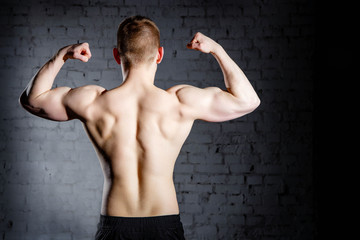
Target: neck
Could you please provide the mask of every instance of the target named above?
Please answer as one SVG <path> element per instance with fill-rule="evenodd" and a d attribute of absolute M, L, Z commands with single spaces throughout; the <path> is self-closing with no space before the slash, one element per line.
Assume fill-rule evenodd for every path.
<path fill-rule="evenodd" d="M 134 83 L 138 85 L 144 85 L 142 86 L 149 85 L 154 85 L 154 81 L 157 68 L 157 64 L 154 64 L 149 66 L 145 65 L 140 65 L 135 67 L 131 67 L 128 69 L 124 69 L 124 67 L 122 67 L 123 78 L 123 82 L 126 83 Z"/>

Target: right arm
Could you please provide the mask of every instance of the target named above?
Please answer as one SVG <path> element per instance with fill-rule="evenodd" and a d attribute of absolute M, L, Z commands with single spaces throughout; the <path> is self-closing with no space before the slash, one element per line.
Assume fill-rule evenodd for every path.
<path fill-rule="evenodd" d="M 221 46 L 211 39 L 198 32 L 187 46 L 190 49 L 194 49 L 206 53 L 211 53 L 217 60 L 222 70 L 227 91 L 224 91 L 216 87 L 211 87 L 202 89 L 187 85 L 180 85 L 173 87 L 179 100 L 183 105 L 183 112 L 195 119 L 201 119 L 206 121 L 217 122 L 231 120 L 242 116 L 255 110 L 260 105 L 260 100 L 252 86 L 243 72 L 239 67 L 229 56 Z"/>
<path fill-rule="evenodd" d="M 35 75 L 30 81 L 28 85 L 20 97 L 20 104 L 29 112 L 37 116 L 51 120 L 58 121 L 68 121 L 76 118 L 80 119 L 84 119 L 87 107 L 94 101 L 96 97 L 100 95 L 104 90 L 102 87 L 91 85 L 84 86 L 73 89 L 69 87 L 60 87 L 52 88 L 55 79 L 60 70 L 68 59 L 77 59 L 87 63 L 91 56 L 89 45 L 85 43 L 80 44 L 73 44 L 60 49 L 57 54 L 50 59 Z"/>

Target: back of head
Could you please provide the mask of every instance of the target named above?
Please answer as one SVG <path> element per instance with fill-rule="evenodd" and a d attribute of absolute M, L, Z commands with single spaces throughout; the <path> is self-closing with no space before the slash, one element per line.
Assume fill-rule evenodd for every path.
<path fill-rule="evenodd" d="M 153 21 L 148 18 L 141 16 L 134 16 L 127 18 L 120 23 L 117 34 L 117 48 L 124 64 L 126 68 L 132 67 L 140 64 L 152 62 L 156 56 L 157 51 L 160 46 L 160 32 L 158 28 Z"/>

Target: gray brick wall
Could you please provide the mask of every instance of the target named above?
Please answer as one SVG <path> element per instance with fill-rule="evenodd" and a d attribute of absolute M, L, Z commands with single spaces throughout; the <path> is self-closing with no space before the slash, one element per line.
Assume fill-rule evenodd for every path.
<path fill-rule="evenodd" d="M 0 238 L 4 240 L 65 239 L 80 240 L 91 239 L 95 232 L 99 214 L 103 179 L 99 164 L 92 146 L 78 121 L 60 123 L 47 121 L 28 114 L 18 105 L 18 97 L 38 68 L 62 46 L 79 41 L 89 41 L 93 57 L 88 63 L 68 62 L 61 71 L 55 84 L 73 87 L 89 84 L 99 84 L 107 88 L 115 87 L 121 80 L 121 72 L 112 58 L 112 49 L 115 45 L 117 24 L 125 17 L 135 14 L 142 14 L 151 17 L 160 27 L 162 44 L 165 48 L 165 57 L 158 70 L 156 85 L 163 88 L 182 83 L 192 84 L 199 87 L 216 86 L 224 87 L 219 66 L 211 56 L 185 49 L 185 45 L 195 32 L 200 31 L 217 40 L 243 69 L 259 94 L 262 104 L 257 110 L 248 116 L 224 123 L 210 123 L 197 121 L 178 158 L 174 176 L 182 217 L 187 239 L 254 239 L 259 240 L 282 239 L 315 239 L 313 171 L 313 82 L 314 78 L 313 59 L 315 43 L 314 8 L 311 0 L 273 1 L 262 0 L 243 1 L 225 0 L 177 1 L 113 0 L 59 1 L 55 0 L 33 1 L 1 1 L 0 36 Z"/>

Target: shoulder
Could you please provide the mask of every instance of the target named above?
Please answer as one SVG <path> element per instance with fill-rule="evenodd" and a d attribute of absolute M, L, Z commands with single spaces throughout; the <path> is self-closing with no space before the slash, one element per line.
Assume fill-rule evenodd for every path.
<path fill-rule="evenodd" d="M 100 95 L 101 94 L 106 91 L 106 89 L 100 86 L 96 85 L 85 85 L 80 87 L 71 89 L 69 93 L 91 93 Z"/>
<path fill-rule="evenodd" d="M 103 87 L 95 85 L 88 85 L 80 87 L 71 89 L 70 90 L 67 97 L 69 101 L 76 102 L 87 103 L 92 101 L 97 97 L 106 91 Z"/>
<path fill-rule="evenodd" d="M 180 90 L 184 88 L 191 87 L 193 86 L 190 85 L 182 84 L 180 85 L 176 85 L 171 87 L 166 90 L 166 92 L 170 93 L 171 94 L 175 94 Z"/>
<path fill-rule="evenodd" d="M 106 89 L 100 86 L 94 85 L 88 85 L 80 87 L 71 89 L 70 90 L 64 100 L 64 105 L 79 117 L 84 118 L 87 113 L 90 106 L 94 103 L 97 98 L 105 92 L 106 92 Z"/>
<path fill-rule="evenodd" d="M 175 96 L 181 100 L 180 98 L 185 94 L 187 95 L 187 94 L 201 89 L 196 87 L 195 87 L 191 85 L 181 84 L 182 85 L 177 85 L 173 86 L 166 90 L 168 93 Z"/>
<path fill-rule="evenodd" d="M 194 100 L 199 100 L 199 98 L 202 99 L 207 97 L 205 96 L 211 96 L 219 92 L 221 92 L 221 88 L 215 87 L 200 88 L 190 85 L 182 84 L 184 85 L 177 85 L 170 88 L 166 90 L 168 93 L 176 95 L 180 102 L 185 103 L 195 104 Z"/>
<path fill-rule="evenodd" d="M 188 98 L 189 92 L 196 91 L 196 87 L 189 85 L 184 84 L 180 85 L 177 85 L 173 86 L 165 91 L 174 97 L 182 104 L 187 102 Z"/>

